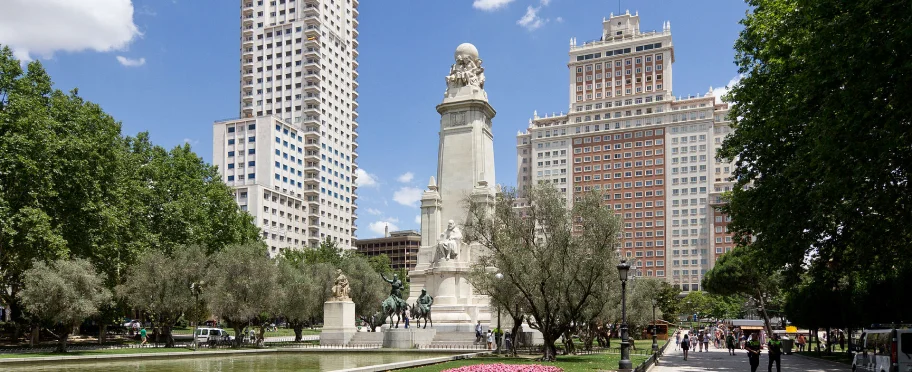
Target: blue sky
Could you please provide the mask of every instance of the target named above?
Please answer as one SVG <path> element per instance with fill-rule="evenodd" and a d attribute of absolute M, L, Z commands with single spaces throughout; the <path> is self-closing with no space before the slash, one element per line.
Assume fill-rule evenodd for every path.
<path fill-rule="evenodd" d="M 494 122 L 497 183 L 515 185 L 515 134 L 526 127 L 534 109 L 540 113 L 568 111 L 567 52 L 571 36 L 581 42 L 599 38 L 602 18 L 618 12 L 618 1 L 546 0 L 485 0 L 409 1 L 360 0 L 359 111 L 359 166 L 367 173 L 360 178 L 358 238 L 376 237 L 387 223 L 391 229 L 418 229 L 418 199 L 430 176 L 435 175 L 439 117 L 434 107 L 441 101 L 455 46 L 465 41 L 475 44 L 484 63 L 489 101 L 497 112 Z M 0 3 L 0 44 L 12 45 L 19 56 L 42 60 L 60 90 L 79 88 L 80 95 L 100 105 L 122 123 L 125 135 L 148 130 L 154 142 L 170 148 L 186 141 L 209 162 L 212 156 L 212 121 L 238 116 L 238 39 L 239 3 L 233 0 L 5 0 Z M 671 21 L 675 53 L 673 88 L 676 95 L 704 93 L 711 87 L 726 86 L 737 74 L 732 47 L 748 6 L 738 0 L 622 0 L 621 11 L 639 12 L 642 30 L 661 29 L 663 21 Z M 44 10 L 37 10 L 35 3 L 48 3 Z"/>

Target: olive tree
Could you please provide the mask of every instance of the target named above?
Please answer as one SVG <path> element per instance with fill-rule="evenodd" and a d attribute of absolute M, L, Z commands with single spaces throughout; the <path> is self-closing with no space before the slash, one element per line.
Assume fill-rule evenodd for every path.
<path fill-rule="evenodd" d="M 80 259 L 72 260 L 61 259 L 48 263 L 38 261 L 34 262 L 31 269 L 25 271 L 23 278 L 23 287 L 18 296 L 26 312 L 45 324 L 55 327 L 59 339 L 58 352 L 66 352 L 67 339 L 73 328 L 87 318 L 96 315 L 102 305 L 111 300 L 111 293 L 105 288 L 103 279 L 88 260 Z"/>
<path fill-rule="evenodd" d="M 529 318 L 529 326 L 540 331 L 544 339 L 543 360 L 555 360 L 555 341 L 596 304 L 602 304 L 610 295 L 612 287 L 618 285 L 616 249 L 621 231 L 620 218 L 610 209 L 602 206 L 602 195 L 594 193 L 584 194 L 569 207 L 562 194 L 549 185 L 538 185 L 518 193 L 515 189 L 505 190 L 494 197 L 492 206 L 489 201 L 469 200 L 466 226 L 465 241 L 483 246 L 475 272 L 486 270 L 501 273 L 504 281 L 515 288 L 522 298 L 521 306 Z M 483 288 L 487 285 L 475 275 L 470 277 L 475 288 Z"/>
<path fill-rule="evenodd" d="M 206 284 L 203 288 L 203 296 L 212 314 L 221 318 L 235 331 L 235 347 L 241 347 L 241 331 L 250 322 L 256 320 L 264 313 L 272 313 L 277 310 L 277 297 L 280 293 L 277 289 L 277 268 L 274 260 L 270 259 L 265 246 L 261 244 L 247 244 L 230 246 L 214 255 L 205 279 Z"/>
<path fill-rule="evenodd" d="M 197 298 L 195 294 L 195 286 L 205 277 L 207 261 L 204 248 L 197 246 L 177 247 L 171 255 L 161 251 L 148 251 L 139 257 L 136 264 L 132 266 L 124 284 L 118 288 L 118 295 L 134 308 L 144 312 L 160 327 L 165 338 L 166 347 L 174 347 L 172 328 L 181 317 L 190 313 L 197 307 Z"/>

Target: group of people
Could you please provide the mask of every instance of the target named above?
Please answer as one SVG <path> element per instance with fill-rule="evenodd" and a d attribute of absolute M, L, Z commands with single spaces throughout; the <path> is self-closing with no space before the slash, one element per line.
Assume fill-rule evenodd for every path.
<path fill-rule="evenodd" d="M 701 352 L 709 351 L 708 346 L 711 337 L 701 330 L 697 335 L 683 334 L 679 331 L 675 333 L 675 339 L 676 349 L 679 348 L 683 351 L 683 359 L 688 361 L 688 354 L 691 349 Z M 751 372 L 756 372 L 760 362 L 760 357 L 763 347 L 756 334 L 750 334 L 744 344 L 744 348 L 747 352 L 751 368 Z M 783 346 L 782 342 L 777 334 L 773 334 L 767 345 L 769 358 L 768 371 L 772 372 L 772 367 L 775 362 L 777 372 L 781 371 L 781 356 L 783 352 Z M 729 355 L 735 355 L 736 341 L 733 334 L 729 333 L 725 338 L 725 344 Z"/>
<path fill-rule="evenodd" d="M 486 349 L 491 350 L 497 349 L 498 338 L 494 331 L 488 328 L 486 335 L 483 331 L 481 321 L 478 321 L 475 328 L 476 343 L 486 343 Z M 506 342 L 505 349 L 512 349 L 510 333 L 508 331 L 505 338 Z"/>

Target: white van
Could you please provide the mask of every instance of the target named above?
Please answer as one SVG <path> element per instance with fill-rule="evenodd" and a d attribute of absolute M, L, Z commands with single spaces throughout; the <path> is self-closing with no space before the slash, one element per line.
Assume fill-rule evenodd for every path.
<path fill-rule="evenodd" d="M 912 372 L 912 329 L 873 329 L 864 331 L 861 336 L 861 343 L 856 350 L 853 361 L 852 370 L 857 371 L 888 372 Z"/>
<path fill-rule="evenodd" d="M 211 342 L 220 343 L 226 341 L 232 341 L 233 337 L 225 330 L 218 328 L 198 328 L 195 333 L 195 336 L 197 343 L 204 343 Z"/>

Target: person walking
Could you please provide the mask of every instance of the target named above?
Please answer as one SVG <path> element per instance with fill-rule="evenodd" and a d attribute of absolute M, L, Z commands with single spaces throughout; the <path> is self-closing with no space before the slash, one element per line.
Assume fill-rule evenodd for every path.
<path fill-rule="evenodd" d="M 476 341 L 476 343 L 480 343 L 483 342 L 483 338 L 481 321 L 478 321 L 475 327 Z"/>
<path fill-rule="evenodd" d="M 710 332 L 705 332 L 703 339 L 703 350 L 707 353 L 709 349 L 709 345 L 711 334 Z"/>
<path fill-rule="evenodd" d="M 762 347 L 762 344 L 756 339 L 757 335 L 753 334 L 752 333 L 745 344 L 745 348 L 747 351 L 747 355 L 749 359 L 749 363 L 751 368 L 751 372 L 756 372 L 759 365 L 759 359 Z"/>
<path fill-rule="evenodd" d="M 688 352 L 690 348 L 690 341 L 688 335 L 685 334 L 680 344 L 680 346 L 683 352 L 684 360 L 686 361 L 688 357 Z"/>
<path fill-rule="evenodd" d="M 140 334 L 141 342 L 140 346 L 142 346 L 146 344 L 147 342 L 147 331 L 144 326 L 140 330 Z"/>
<path fill-rule="evenodd" d="M 488 330 L 487 339 L 487 346 L 489 350 L 493 350 L 494 343 L 495 339 L 493 332 L 490 330 Z"/>
<path fill-rule="evenodd" d="M 768 367 L 768 372 L 772 372 L 772 368 L 774 361 L 776 365 L 777 372 L 781 372 L 781 365 L 782 343 L 779 338 L 778 334 L 773 334 L 771 340 L 767 343 L 768 349 L 769 362 Z"/>
<path fill-rule="evenodd" d="M 842 331 L 839 332 L 838 341 L 841 351 L 845 352 L 845 346 L 846 342 L 845 335 Z"/>
<path fill-rule="evenodd" d="M 735 355 L 735 339 L 734 335 L 730 333 L 726 338 L 726 346 L 730 355 Z"/>
<path fill-rule="evenodd" d="M 697 336 L 697 340 L 699 352 L 703 352 L 703 348 L 705 335 L 704 335 L 703 331 L 700 331 Z"/>
<path fill-rule="evenodd" d="M 805 351 L 806 338 L 803 334 L 801 335 L 799 335 L 797 339 L 798 351 L 801 352 Z"/>
<path fill-rule="evenodd" d="M 681 340 L 681 336 L 679 331 L 675 333 L 675 350 L 677 350 L 680 348 Z"/>

